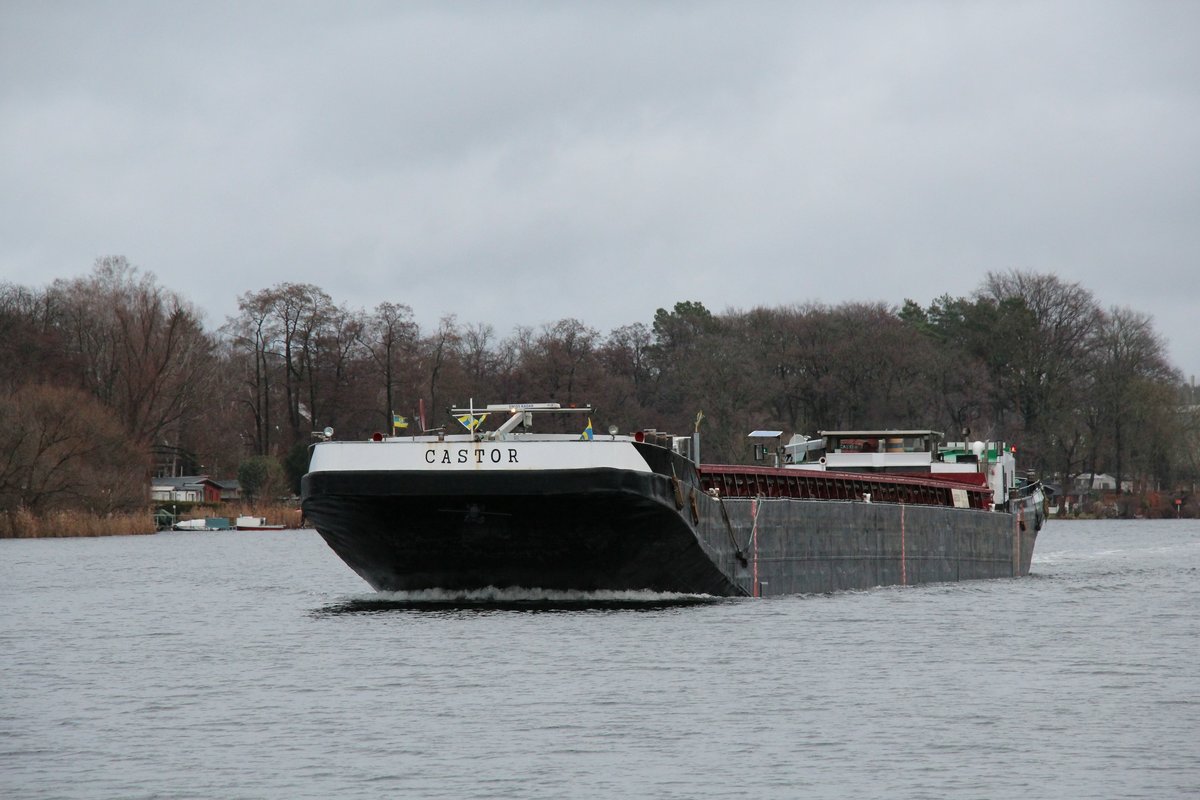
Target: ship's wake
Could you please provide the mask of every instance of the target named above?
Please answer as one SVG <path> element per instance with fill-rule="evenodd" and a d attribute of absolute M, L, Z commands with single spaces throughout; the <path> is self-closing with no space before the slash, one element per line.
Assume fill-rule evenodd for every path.
<path fill-rule="evenodd" d="M 717 603 L 727 599 L 709 595 L 635 590 L 608 590 L 586 591 L 515 587 L 487 587 L 469 590 L 430 589 L 379 593 L 352 597 L 322 609 L 323 613 L 333 614 L 354 613 L 375 613 L 396 610 L 511 610 L 515 611 L 646 610 Z"/>

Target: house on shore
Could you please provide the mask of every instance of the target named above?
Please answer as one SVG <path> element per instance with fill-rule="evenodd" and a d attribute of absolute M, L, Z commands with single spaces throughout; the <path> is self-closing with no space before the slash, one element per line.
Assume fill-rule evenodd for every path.
<path fill-rule="evenodd" d="M 1086 491 L 1091 490 L 1107 492 L 1114 492 L 1118 490 L 1116 478 L 1110 474 L 1102 473 L 1081 473 L 1075 477 L 1075 485 L 1077 489 Z M 1120 492 L 1127 493 L 1133 491 L 1133 480 L 1122 480 L 1120 488 Z"/>
<path fill-rule="evenodd" d="M 206 475 L 193 475 L 195 476 L 158 477 L 151 479 L 150 496 L 152 502 L 216 503 L 240 499 L 240 486 L 236 480 L 215 480 Z"/>

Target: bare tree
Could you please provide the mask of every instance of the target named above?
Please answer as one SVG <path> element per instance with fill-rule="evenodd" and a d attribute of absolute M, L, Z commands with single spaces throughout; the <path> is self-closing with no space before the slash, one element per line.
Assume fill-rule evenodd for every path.
<path fill-rule="evenodd" d="M 23 507 L 37 513 L 59 508 L 84 507 L 100 513 L 136 508 L 146 502 L 147 452 L 130 439 L 113 411 L 104 407 L 94 397 L 75 389 L 30 383 L 0 398 L 0 510 L 10 512 Z"/>
<path fill-rule="evenodd" d="M 573 318 L 567 318 L 543 326 L 530 344 L 523 366 L 528 373 L 531 386 L 539 396 L 566 404 L 591 402 L 585 395 L 597 382 L 598 362 L 596 356 L 596 346 L 599 336 L 598 332 Z"/>
<path fill-rule="evenodd" d="M 239 300 L 239 315 L 229 320 L 223 329 L 232 346 L 231 361 L 241 364 L 242 380 L 241 404 L 251 415 L 253 426 L 251 436 L 252 452 L 257 455 L 265 455 L 271 452 L 273 428 L 272 420 L 273 386 L 279 362 L 272 327 L 272 296 L 269 290 L 245 293 Z"/>
<path fill-rule="evenodd" d="M 209 381 L 215 368 L 214 342 L 204 331 L 198 313 L 177 295 L 158 287 L 152 274 L 142 275 L 121 256 L 99 259 L 90 277 L 56 282 L 50 290 L 58 295 L 67 342 L 80 364 L 79 385 L 115 411 L 131 436 L 147 445 L 157 440 L 161 433 L 198 411 L 193 401 L 195 387 Z"/>
<path fill-rule="evenodd" d="M 994 373 L 998 394 L 1012 399 L 1020 418 L 1025 439 L 1025 452 L 1032 457 L 1032 464 L 1040 473 L 1048 470 L 1055 432 L 1070 424 L 1065 419 L 1077 411 L 1077 400 L 1084 373 L 1081 367 L 1087 359 L 1100 313 L 1092 294 L 1075 283 L 1065 283 L 1055 276 L 1014 271 L 1006 274 L 989 273 L 980 294 L 1013 311 L 994 330 L 995 339 L 1003 343 L 1010 360 Z M 1065 474 L 1070 465 L 1060 464 Z"/>
<path fill-rule="evenodd" d="M 24 383 L 39 381 L 52 382 L 70 375 L 72 380 L 83 371 L 77 361 L 73 360 L 64 341 L 61 304 L 57 293 L 41 290 L 34 290 L 14 284 L 4 283 L 0 285 L 0 386 L 16 387 Z"/>
<path fill-rule="evenodd" d="M 362 329 L 362 343 L 372 364 L 374 373 L 382 388 L 384 424 L 389 426 L 391 421 L 388 416 L 396 411 L 398 404 L 398 394 L 403 376 L 407 371 L 409 387 L 416 388 L 415 371 L 416 343 L 420 331 L 413 320 L 412 309 L 407 305 L 388 302 L 378 304 Z"/>
<path fill-rule="evenodd" d="M 1094 473 L 1101 444 L 1105 441 L 1110 443 L 1112 469 L 1120 487 L 1132 454 L 1136 451 L 1133 435 L 1145 432 L 1148 423 L 1155 415 L 1155 408 L 1161 401 L 1174 405 L 1174 387 L 1183 379 L 1167 362 L 1164 342 L 1154 331 L 1151 317 L 1126 308 L 1113 307 L 1107 314 L 1101 314 L 1094 334 L 1092 395 L 1095 406 L 1092 461 Z M 1168 386 L 1170 391 L 1159 391 Z"/>
<path fill-rule="evenodd" d="M 283 283 L 271 290 L 271 309 L 276 340 L 283 362 L 284 389 L 288 422 L 293 442 L 305 438 L 303 417 L 309 422 L 319 414 L 318 409 L 310 407 L 302 415 L 301 398 L 307 394 L 310 403 L 315 401 L 315 392 L 306 392 L 306 383 L 311 384 L 315 377 L 315 363 L 323 327 L 334 313 L 333 303 L 328 294 L 312 284 Z"/>
<path fill-rule="evenodd" d="M 422 341 L 421 347 L 431 405 L 431 410 L 440 411 L 446 400 L 447 389 L 452 391 L 461 384 L 457 379 L 461 370 L 461 365 L 458 358 L 461 339 L 461 334 L 455 315 L 447 315 L 440 320 L 438 328 L 433 334 Z"/>
<path fill-rule="evenodd" d="M 622 425 L 628 425 L 639 419 L 648 421 L 656 425 L 658 421 L 650 419 L 651 413 L 648 408 L 652 386 L 651 370 L 649 364 L 649 349 L 653 341 L 649 327 L 641 323 L 634 323 L 613 329 L 596 351 L 603 377 L 603 382 L 593 400 L 609 414 L 610 419 Z"/>

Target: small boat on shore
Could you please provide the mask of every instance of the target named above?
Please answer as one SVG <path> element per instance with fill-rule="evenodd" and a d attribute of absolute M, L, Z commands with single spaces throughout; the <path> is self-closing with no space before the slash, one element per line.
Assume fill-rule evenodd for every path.
<path fill-rule="evenodd" d="M 282 524 L 272 524 L 268 523 L 265 517 L 255 516 L 239 516 L 236 520 L 235 526 L 238 531 L 251 531 L 282 530 L 286 527 Z"/>
<path fill-rule="evenodd" d="M 171 527 L 174 531 L 213 531 L 230 530 L 232 527 L 228 518 L 220 517 L 209 517 L 176 521 Z"/>
<path fill-rule="evenodd" d="M 336 554 L 378 591 L 463 590 L 515 587 L 561 590 L 643 590 L 724 596 L 757 596 L 1028 575 L 1037 534 L 1046 516 L 1041 484 L 1018 477 L 1013 450 L 1000 443 L 964 442 L 942 445 L 940 432 L 924 430 L 828 431 L 811 440 L 797 435 L 784 445 L 780 431 L 754 431 L 756 465 L 702 464 L 699 433 L 679 437 L 648 429 L 628 435 L 593 433 L 591 408 L 563 408 L 555 403 L 493 405 L 449 410 L 468 431 L 316 443 L 302 485 L 302 512 Z M 588 420 L 582 434 L 533 433 L 534 418 L 569 413 Z M 481 417 L 509 416 L 495 431 L 480 431 Z"/>

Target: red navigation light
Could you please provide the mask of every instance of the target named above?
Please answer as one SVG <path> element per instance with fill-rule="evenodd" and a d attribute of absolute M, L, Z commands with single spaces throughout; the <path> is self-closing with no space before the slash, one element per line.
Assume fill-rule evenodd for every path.
<path fill-rule="evenodd" d="M 372 434 L 372 441 L 379 442 L 383 441 L 383 434 L 377 431 Z"/>
<path fill-rule="evenodd" d="M 645 441 L 645 435 L 643 431 L 637 431 L 634 435 L 635 441 L 640 443 Z"/>
<path fill-rule="evenodd" d="M 1017 451 L 1017 447 L 1013 444 L 1010 448 L 1010 452 L 1015 455 Z"/>

